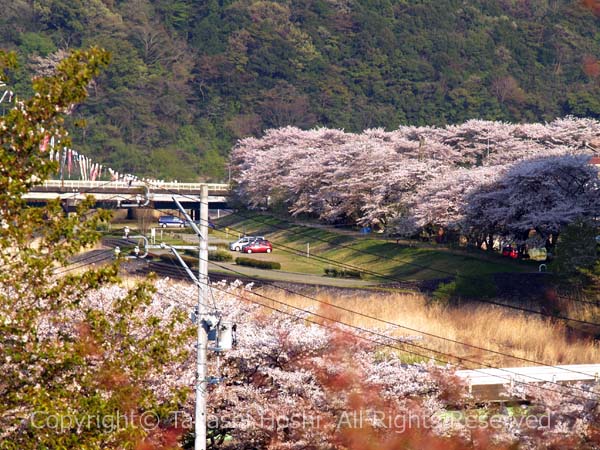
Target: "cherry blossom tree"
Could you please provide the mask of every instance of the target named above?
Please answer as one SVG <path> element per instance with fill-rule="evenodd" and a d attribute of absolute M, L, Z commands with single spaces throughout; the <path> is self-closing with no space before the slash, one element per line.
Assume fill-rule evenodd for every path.
<path fill-rule="evenodd" d="M 466 224 L 474 231 L 491 235 L 497 234 L 522 242 L 526 240 L 531 230 L 535 230 L 543 239 L 559 233 L 562 227 L 580 218 L 594 218 L 600 214 L 600 189 L 597 167 L 588 164 L 589 157 L 567 155 L 527 160 L 516 164 L 495 182 L 484 184 L 474 190 L 465 198 Z"/>
<path fill-rule="evenodd" d="M 546 428 L 536 427 L 492 407 L 487 413 L 494 416 L 494 426 L 470 426 L 467 417 L 479 424 L 483 421 L 480 410 L 470 411 L 466 387 L 453 376 L 453 367 L 431 363 L 404 364 L 399 353 L 384 344 L 402 347 L 402 339 L 373 339 L 373 335 L 324 319 L 316 319 L 311 312 L 334 318 L 336 313 L 326 308 L 301 312 L 278 305 L 279 312 L 268 309 L 274 305 L 261 294 L 255 295 L 251 286 L 221 283 L 212 284 L 211 306 L 225 321 L 237 323 L 237 344 L 234 349 L 209 358 L 209 372 L 221 380 L 209 388 L 208 413 L 211 448 L 244 449 L 296 449 L 305 448 L 362 450 L 387 448 L 472 449 L 545 448 L 546 444 L 561 445 L 568 443 L 577 448 L 586 448 L 585 443 L 596 439 L 595 402 L 584 407 L 581 398 L 595 399 L 594 389 L 587 387 L 589 394 L 567 386 L 563 388 L 554 384 L 537 387 L 517 383 L 506 388 L 510 395 L 522 396 L 537 392 L 529 414 Z M 155 312 L 184 307 L 180 299 L 195 298 L 196 288 L 192 285 L 159 281 L 150 307 Z M 194 369 L 193 344 L 189 341 L 189 362 L 175 365 L 155 380 L 165 386 L 161 389 L 190 386 Z M 194 407 L 189 398 L 183 409 L 190 415 Z M 572 419 L 582 423 L 575 429 L 567 427 Z M 452 414 L 449 410 L 461 410 L 460 415 Z M 392 330 L 377 330 L 382 335 Z M 171 426 L 179 425 L 172 417 Z"/>
<path fill-rule="evenodd" d="M 600 121 L 567 117 L 545 124 L 513 124 L 476 120 L 442 128 L 404 126 L 390 133 L 380 129 L 367 130 L 358 135 L 336 130 L 319 129 L 304 131 L 291 127 L 268 131 L 263 138 L 251 138 L 240 141 L 232 153 L 232 165 L 237 186 L 236 191 L 242 201 L 252 207 L 282 204 L 293 214 L 309 214 L 329 222 L 343 222 L 384 227 L 391 231 L 401 228 L 407 233 L 411 228 L 430 224 L 454 227 L 458 230 L 475 229 L 465 222 L 466 197 L 481 186 L 487 186 L 515 166 L 528 160 L 573 155 L 589 155 L 596 150 Z"/>

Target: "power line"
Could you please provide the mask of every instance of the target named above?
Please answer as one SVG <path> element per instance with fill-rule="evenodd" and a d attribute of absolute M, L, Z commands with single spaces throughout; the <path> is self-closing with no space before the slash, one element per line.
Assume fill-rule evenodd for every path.
<path fill-rule="evenodd" d="M 534 364 L 541 366 L 557 368 L 556 366 L 547 364 L 542 362 L 494 350 L 445 337 L 406 326 L 370 315 L 338 305 L 326 302 L 299 292 L 283 287 L 278 286 L 271 282 L 260 280 L 250 276 L 251 279 L 263 282 L 268 285 L 289 293 L 305 298 L 318 303 L 326 305 L 345 312 L 392 326 L 431 337 L 478 350 Z M 223 266 L 210 261 L 213 265 L 241 276 L 247 277 L 249 276 L 234 269 Z M 187 277 L 183 270 L 177 265 L 174 266 L 182 276 Z M 59 274 L 71 271 L 88 264 L 84 264 L 58 273 Z M 583 374 L 585 373 L 567 369 L 561 369 L 569 372 Z M 110 258 L 104 258 L 98 261 L 94 261 L 90 264 L 102 262 Z M 212 296 L 213 309 L 217 309 L 214 297 Z"/>
<path fill-rule="evenodd" d="M 488 364 L 436 350 L 423 346 L 381 334 L 371 330 L 356 326 L 307 310 L 303 309 L 255 292 L 248 291 L 253 295 L 298 311 L 313 316 L 366 333 L 381 337 L 388 341 L 395 341 L 408 346 L 414 347 L 440 355 L 475 364 L 487 366 L 487 367 L 505 372 L 513 376 L 519 375 L 507 369 L 496 367 Z M 355 333 L 347 332 L 347 334 L 387 347 L 419 356 L 423 357 L 427 357 L 448 365 L 449 361 L 445 360 L 402 348 L 385 342 L 381 342 Z M 320 326 L 327 326 L 319 322 L 297 316 L 288 312 L 271 307 L 260 302 L 250 300 L 246 297 L 235 294 L 229 293 L 240 299 L 249 301 L 264 307 L 275 310 L 281 313 L 290 315 L 299 319 L 308 321 Z M 566 387 L 556 382 L 548 381 L 528 375 L 528 378 L 557 385 L 563 390 L 568 389 L 578 390 L 587 393 L 585 390 L 572 386 Z M 503 378 L 511 382 L 517 383 L 528 384 L 527 383 L 519 381 L 512 377 L 497 375 L 499 378 Z M 552 392 L 561 392 L 557 390 L 541 386 L 539 388 Z M 474 369 L 469 369 L 471 370 L 485 374 L 482 370 Z M 586 399 L 588 398 L 574 395 L 577 399 Z M 223 292 L 228 292 L 219 288 L 214 288 Z"/>
<path fill-rule="evenodd" d="M 542 362 L 509 354 L 456 340 L 402 325 L 341 306 L 326 302 L 311 296 L 288 289 L 290 288 L 280 287 L 268 281 L 264 283 L 284 291 L 336 309 L 386 324 L 431 337 L 478 350 L 487 352 L 521 361 L 535 364 L 540 366 L 557 368 L 556 366 L 547 364 Z M 247 275 L 232 268 L 225 267 L 214 262 L 210 262 L 214 265 L 221 268 L 242 276 L 248 277 Z M 586 375 L 585 373 L 567 369 L 561 369 L 569 372 Z M 252 279 L 258 281 L 255 277 L 249 277 Z"/>
<path fill-rule="evenodd" d="M 422 269 L 437 272 L 454 277 L 458 274 L 445 270 L 436 268 L 432 266 L 423 265 L 402 259 L 365 250 L 354 248 L 348 245 L 333 243 L 329 240 L 313 236 L 309 236 L 314 240 L 326 243 L 335 248 L 340 248 L 352 251 L 354 253 L 359 253 L 387 260 L 394 261 Z M 290 232 L 294 235 L 304 236 L 306 233 L 292 230 L 291 227 L 286 227 L 278 226 L 274 224 L 270 224 L 263 221 L 258 221 L 263 225 L 280 230 Z M 247 220 L 257 220 L 256 217 L 252 217 L 236 212 L 232 212 L 231 214 Z M 477 277 L 469 275 L 458 275 L 459 278 L 468 279 L 475 281 L 481 281 Z M 367 273 L 371 273 L 377 276 L 375 272 L 355 266 L 355 267 Z M 576 299 L 571 300 L 576 301 L 598 305 L 597 302 L 584 301 Z M 460 255 L 473 259 L 480 260 L 482 259 L 469 255 Z M 293 226 L 298 226 L 288 220 L 278 218 Z"/>
<path fill-rule="evenodd" d="M 600 323 L 586 321 L 581 319 L 577 319 L 557 314 L 553 314 L 517 306 L 480 298 L 472 300 L 477 302 L 491 304 L 497 306 L 537 315 L 579 323 L 587 325 L 600 326 Z M 315 254 L 312 258 L 338 267 L 349 268 L 363 272 L 382 279 L 399 282 L 403 281 L 402 279 L 382 274 L 362 267 L 340 262 L 324 257 Z M 393 260 L 407 264 L 434 271 L 441 272 L 455 276 L 456 275 L 447 271 L 400 260 L 354 248 L 337 244 L 333 244 L 327 240 L 319 238 L 315 238 L 315 240 L 327 243 L 335 247 L 343 248 L 355 252 L 367 254 L 380 258 Z M 285 252 L 297 255 L 305 253 L 301 250 L 273 241 L 277 244 L 277 248 L 281 249 Z M 296 235 L 302 235 L 302 233 L 292 231 L 288 228 L 275 226 L 264 222 L 259 222 L 262 224 L 272 228 L 288 231 Z M 196 198 L 167 189 L 169 193 L 191 199 L 197 202 Z M 246 219 L 255 219 L 239 213 L 230 213 Z M 478 281 L 481 281 L 475 277 L 463 277 Z M 238 232 L 242 231 L 231 227 L 231 229 Z"/>
<path fill-rule="evenodd" d="M 83 258 L 72 265 L 66 266 L 63 270 L 54 272 L 53 275 L 61 275 L 65 273 L 71 272 L 78 269 L 82 267 L 88 266 L 92 264 L 100 263 L 113 259 L 112 253 L 102 258 L 93 260 L 93 261 L 81 264 L 84 261 L 88 261 L 92 259 L 97 258 L 97 255 L 88 255 L 87 257 Z"/>
<path fill-rule="evenodd" d="M 300 308 L 258 293 L 249 291 L 254 295 L 287 307 L 292 308 L 301 312 L 348 327 L 355 329 L 363 333 L 368 333 L 389 340 L 399 342 L 403 344 L 440 355 L 453 358 L 459 361 L 464 361 L 485 366 L 515 375 L 515 373 L 505 369 L 496 367 L 485 363 L 443 352 L 396 338 L 385 335 L 372 330 L 348 324 L 339 320 L 330 318 L 320 314 Z M 402 328 L 448 341 L 505 356 L 513 357 L 522 360 L 539 364 L 538 362 L 525 359 L 464 343 L 406 327 L 345 308 L 330 304 L 305 295 L 303 296 L 312 300 L 356 314 Z M 372 342 L 422 357 L 428 357 L 420 353 L 394 346 L 388 343 L 375 340 L 353 333 L 347 333 L 359 338 L 368 340 Z M 244 297 L 235 295 L 230 292 L 211 285 L 208 279 L 206 283 L 211 289 L 216 289 L 226 293 L 252 302 L 251 300 Z M 240 275 L 245 275 L 233 269 L 211 262 L 216 266 Z M 258 302 L 253 302 L 261 306 L 266 307 L 285 314 L 289 313 Z M 293 315 L 293 317 L 311 322 L 320 325 L 324 325 L 306 318 L 302 318 Z M 438 358 L 432 358 L 440 362 L 447 363 L 449 362 Z M 176 302 L 188 307 L 192 306 L 176 300 Z M 514 382 L 514 378 L 498 377 Z M 535 377 L 529 376 L 527 377 L 541 381 L 546 381 Z M 543 388 L 554 392 L 556 391 L 552 389 Z M 565 387 L 554 382 L 563 389 Z M 215 302 L 213 296 L 213 305 L 216 306 Z M 570 371 L 573 372 L 583 374 L 582 372 Z M 478 371 L 475 368 L 470 370 Z M 576 388 L 584 392 L 586 391 Z"/>
<path fill-rule="evenodd" d="M 551 367 L 555 366 L 538 361 L 486 348 L 437 335 L 389 321 L 341 306 L 329 303 L 307 295 L 284 287 L 277 286 L 268 281 L 260 280 L 262 282 L 284 291 L 340 310 L 346 312 L 396 327 L 456 344 L 506 357 L 542 366 Z M 248 275 L 230 268 L 217 264 L 211 261 L 211 264 L 241 276 L 248 277 Z M 188 278 L 179 265 L 174 266 L 183 277 Z M 572 373 L 585 374 L 582 372 L 575 371 L 568 369 L 561 369 Z M 77 269 L 82 266 L 80 266 L 58 273 L 60 274 Z M 213 306 L 216 310 L 215 300 L 213 295 Z M 259 281 L 255 277 L 249 277 L 254 280 Z M 95 262 L 101 262 L 104 260 Z"/>
<path fill-rule="evenodd" d="M 345 326 L 351 327 L 360 331 L 373 334 L 377 336 L 396 341 L 400 340 L 374 332 L 374 331 L 350 325 L 340 321 L 333 319 L 299 308 L 293 306 L 259 294 L 253 292 L 253 294 L 264 298 L 271 301 L 284 305 L 289 308 L 293 308 L 305 313 L 313 315 L 320 318 L 338 323 Z M 423 346 L 418 345 L 412 343 L 402 342 L 403 345 L 407 345 L 418 348 L 438 354 L 451 357 L 459 360 L 460 361 L 465 361 L 477 364 L 487 365 L 488 367 L 504 371 L 510 373 L 514 375 L 514 373 L 507 370 L 488 365 L 479 361 L 476 361 L 465 358 L 458 357 L 449 353 L 442 352 Z M 407 351 L 406 349 L 402 349 L 398 347 L 394 347 L 389 345 L 390 344 L 381 343 L 377 341 L 372 342 L 377 342 L 382 345 L 386 345 L 393 348 L 397 348 L 398 350 Z M 376 256 L 381 257 L 381 255 L 377 255 L 370 252 L 365 252 L 359 250 L 359 252 L 370 254 Z M 231 271 L 235 273 L 237 272 L 225 267 L 215 264 L 217 266 Z M 568 318 L 557 316 L 556 317 L 565 319 L 570 320 L 574 320 L 578 321 L 580 320 Z M 331 260 L 329 261 L 339 264 L 337 261 Z M 373 274 L 382 276 L 376 272 L 372 272 Z M 350 247 L 344 246 L 339 246 L 342 248 L 348 248 Z M 400 325 L 387 322 L 390 324 L 397 326 Z M 279 228 L 278 227 L 271 225 L 267 225 L 275 228 Z M 315 239 L 320 240 L 325 242 L 329 242 L 322 239 Z M 445 339 L 438 336 L 432 335 L 441 339 Z M 294 252 L 298 252 L 298 250 L 292 249 Z M 453 341 L 453 342 L 461 344 L 461 343 L 457 341 Z M 353 251 L 357 251 L 356 249 L 350 249 Z M 529 310 L 529 312 L 534 312 L 536 311 Z M 493 353 L 502 354 L 499 352 L 495 352 Z M 327 260 L 327 258 L 322 258 L 323 260 Z M 483 350 L 487 350 L 488 349 L 479 348 Z M 502 306 L 509 306 L 505 305 L 499 304 Z M 426 267 L 425 265 L 420 267 Z M 207 285 L 209 282 L 207 279 Z M 266 305 L 260 305 L 266 307 Z M 284 246 L 286 248 L 290 247 Z M 401 326 L 399 327 L 406 328 Z"/>
<path fill-rule="evenodd" d="M 478 350 L 487 352 L 513 359 L 526 362 L 545 367 L 551 367 L 556 368 L 556 366 L 538 361 L 513 355 L 509 353 L 505 353 L 476 345 L 460 341 L 413 328 L 373 316 L 342 306 L 327 302 L 311 296 L 290 289 L 285 287 L 279 286 L 272 282 L 257 279 L 231 268 L 223 266 L 212 261 L 210 263 L 218 267 L 239 275 L 261 282 L 280 290 L 345 312 L 389 325 L 409 331 L 417 333 L 437 339 Z M 566 371 L 583 375 L 588 375 L 574 370 L 562 369 Z"/>
<path fill-rule="evenodd" d="M 600 323 L 592 322 L 587 321 L 557 314 L 553 314 L 513 305 L 507 304 L 485 299 L 478 298 L 472 300 L 477 302 L 490 304 L 519 311 L 567 321 L 575 322 L 587 325 L 600 326 Z M 311 259 L 315 260 L 339 267 L 348 268 L 372 275 L 378 278 L 399 282 L 404 280 L 383 274 L 378 272 L 350 264 L 341 262 L 328 258 L 317 255 L 311 255 Z M 276 248 L 288 253 L 296 255 L 304 255 L 304 251 L 276 242 L 278 241 L 272 240 L 277 246 Z M 233 231 L 242 232 L 239 229 L 231 228 Z M 383 255 L 375 255 L 383 259 L 386 259 Z M 311 261 L 307 261 L 308 264 L 314 265 Z M 345 246 L 344 248 L 352 249 L 351 247 Z M 267 226 L 272 225 L 260 222 Z M 240 215 L 236 213 L 231 213 L 234 215 Z M 336 247 L 335 243 L 330 245 Z M 240 217 L 244 217 L 242 214 Z"/>
<path fill-rule="evenodd" d="M 327 243 L 335 247 L 349 250 L 355 253 L 359 253 L 384 259 L 399 262 L 422 269 L 436 272 L 455 277 L 456 273 L 441 269 L 408 261 L 394 257 L 383 255 L 373 252 L 367 250 L 357 249 L 347 245 L 341 244 L 334 244 L 329 240 L 322 238 L 310 236 L 311 238 L 317 241 Z M 303 235 L 304 233 L 297 232 L 290 229 L 290 227 L 283 227 L 272 224 L 268 224 L 263 221 L 260 221 L 261 224 L 284 231 L 288 231 L 296 235 Z M 241 217 L 245 219 L 255 220 L 255 217 L 246 216 L 238 212 L 232 212 L 231 214 Z M 475 281 L 479 281 L 478 277 L 467 275 L 460 275 L 460 277 L 467 279 L 471 279 Z M 481 261 L 481 259 L 470 255 L 460 255 L 473 259 Z M 291 225 L 295 225 L 294 223 L 284 219 L 279 219 Z"/>

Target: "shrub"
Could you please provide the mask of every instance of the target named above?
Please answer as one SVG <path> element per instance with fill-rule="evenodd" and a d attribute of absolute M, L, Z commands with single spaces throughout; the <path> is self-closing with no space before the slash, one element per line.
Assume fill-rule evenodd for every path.
<path fill-rule="evenodd" d="M 232 261 L 233 258 L 229 251 L 223 249 L 217 246 L 217 250 L 208 252 L 208 261 L 227 262 Z M 197 262 L 198 256 L 198 250 L 188 249 L 184 251 L 184 254 L 195 259 Z"/>
<path fill-rule="evenodd" d="M 477 277 L 469 277 L 469 278 L 458 276 L 456 280 L 456 293 L 459 297 L 467 299 L 490 298 L 496 296 L 497 292 L 496 285 L 491 275 L 482 275 Z"/>
<path fill-rule="evenodd" d="M 250 258 L 244 257 L 237 257 L 235 260 L 236 264 L 246 266 L 264 269 L 277 269 L 277 270 L 281 269 L 281 264 L 277 262 L 269 261 L 258 260 Z"/>
<path fill-rule="evenodd" d="M 461 299 L 469 300 L 469 299 L 492 298 L 497 294 L 497 287 L 491 275 L 483 275 L 476 277 L 466 277 L 458 275 L 454 281 L 440 284 L 437 289 L 433 292 L 432 297 L 435 302 L 442 304 L 456 303 Z"/>
<path fill-rule="evenodd" d="M 106 221 L 108 222 L 99 222 L 96 227 L 96 231 L 106 233 L 110 232 L 110 222 Z"/>
<path fill-rule="evenodd" d="M 218 248 L 216 251 L 210 251 L 208 254 L 208 259 L 211 261 L 224 262 L 228 262 L 233 260 L 232 256 L 228 251 L 224 250 Z"/>
<path fill-rule="evenodd" d="M 576 275 L 582 270 L 591 269 L 599 258 L 596 237 L 599 231 L 594 223 L 582 220 L 577 221 L 565 227 L 559 237 L 555 251 L 555 260 L 552 265 L 552 269 L 562 276 L 569 277 Z"/>
<path fill-rule="evenodd" d="M 362 272 L 355 270 L 343 269 L 331 268 L 324 268 L 325 276 L 333 277 L 346 278 L 362 278 Z"/>
<path fill-rule="evenodd" d="M 448 283 L 441 283 L 437 288 L 432 294 L 433 301 L 440 304 L 444 305 L 448 305 L 452 298 L 456 297 L 456 280 Z"/>

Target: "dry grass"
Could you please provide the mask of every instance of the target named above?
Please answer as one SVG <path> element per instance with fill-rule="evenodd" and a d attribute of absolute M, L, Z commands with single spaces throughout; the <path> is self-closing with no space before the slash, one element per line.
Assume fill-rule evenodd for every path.
<path fill-rule="evenodd" d="M 600 346 L 591 339 L 570 337 L 564 323 L 553 323 L 536 316 L 526 315 L 493 306 L 466 306 L 458 308 L 446 308 L 427 304 L 425 298 L 418 294 L 362 294 L 356 295 L 343 295 L 319 294 L 314 297 L 327 304 L 336 305 L 413 329 L 526 359 L 552 365 L 559 364 L 580 364 L 600 362 Z M 407 350 L 455 362 L 462 357 L 485 364 L 504 367 L 536 365 L 529 362 L 473 348 L 425 335 L 415 344 L 458 357 L 451 358 L 406 345 Z M 393 328 L 379 321 L 318 303 L 305 297 L 284 294 L 280 291 L 263 291 L 264 295 L 297 307 L 307 308 L 351 325 L 383 330 Z M 390 331 L 397 336 L 419 336 L 419 332 L 396 328 Z M 283 308 L 278 304 L 264 299 L 254 298 L 275 307 Z M 405 352 L 406 360 L 420 359 Z M 463 362 L 464 367 L 476 367 L 475 363 Z"/>

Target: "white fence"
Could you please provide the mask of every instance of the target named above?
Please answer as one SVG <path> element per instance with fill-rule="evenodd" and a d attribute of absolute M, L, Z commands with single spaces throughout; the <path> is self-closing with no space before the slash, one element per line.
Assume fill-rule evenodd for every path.
<path fill-rule="evenodd" d="M 225 193 L 229 191 L 231 187 L 227 184 L 209 183 L 181 183 L 177 182 L 151 183 L 147 183 L 139 181 L 132 181 L 131 183 L 127 181 L 93 181 L 71 180 L 47 180 L 41 185 L 47 188 L 79 190 L 93 191 L 98 190 L 108 190 L 118 188 L 126 188 L 147 187 L 151 190 L 184 191 L 200 191 L 202 185 L 207 184 L 209 191 L 216 191 Z"/>

